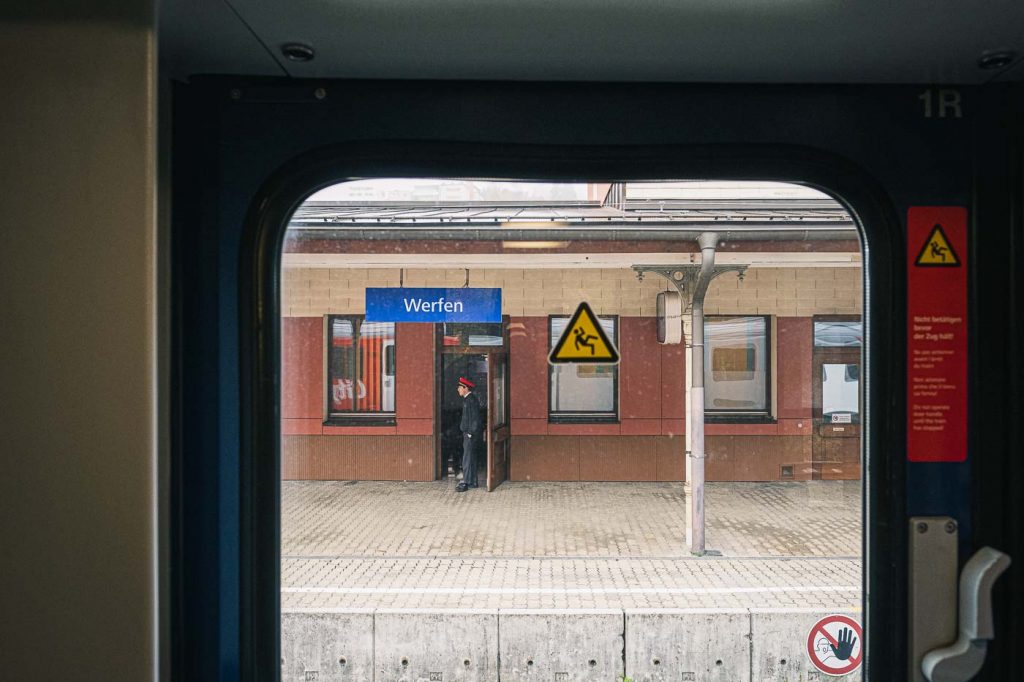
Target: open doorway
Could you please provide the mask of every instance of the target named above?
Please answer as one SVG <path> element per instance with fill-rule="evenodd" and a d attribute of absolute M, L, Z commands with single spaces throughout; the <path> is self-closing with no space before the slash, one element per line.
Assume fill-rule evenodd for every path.
<path fill-rule="evenodd" d="M 498 324 L 463 324 L 455 323 L 439 325 L 440 343 L 435 344 L 437 355 L 439 404 L 437 440 L 439 478 L 463 479 L 460 473 L 464 447 L 461 425 L 465 397 L 459 394 L 458 387 L 461 379 L 466 379 L 472 387 L 473 399 L 478 402 L 482 419 L 481 443 L 474 447 L 478 477 L 485 491 L 492 491 L 508 478 L 508 455 L 511 430 L 508 415 L 509 374 L 508 367 L 508 317 Z"/>

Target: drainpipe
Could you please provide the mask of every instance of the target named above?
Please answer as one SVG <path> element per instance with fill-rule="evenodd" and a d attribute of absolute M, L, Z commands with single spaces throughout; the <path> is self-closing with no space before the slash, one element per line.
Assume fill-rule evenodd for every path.
<path fill-rule="evenodd" d="M 715 258 L 715 247 L 719 237 L 716 233 L 704 232 L 698 238 L 702 260 L 692 299 L 691 318 L 692 333 L 690 423 L 691 433 L 690 472 L 692 479 L 689 484 L 692 501 L 690 519 L 690 550 L 692 554 L 701 555 L 705 554 L 705 524 L 704 501 L 705 468 L 704 429 L 704 298 L 713 275 Z"/>

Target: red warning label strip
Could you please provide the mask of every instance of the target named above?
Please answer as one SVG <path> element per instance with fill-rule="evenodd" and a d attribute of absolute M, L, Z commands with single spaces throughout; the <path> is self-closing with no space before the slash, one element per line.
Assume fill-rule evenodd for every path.
<path fill-rule="evenodd" d="M 907 274 L 908 293 L 907 334 L 907 458 L 916 462 L 944 462 L 965 461 L 967 453 L 967 213 L 964 207 L 912 207 L 908 211 Z"/>

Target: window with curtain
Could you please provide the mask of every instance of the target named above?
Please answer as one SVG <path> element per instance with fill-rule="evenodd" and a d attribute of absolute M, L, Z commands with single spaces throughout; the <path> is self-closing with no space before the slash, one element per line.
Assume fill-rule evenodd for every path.
<path fill-rule="evenodd" d="M 366 322 L 362 316 L 330 316 L 328 320 L 327 389 L 328 419 L 344 420 L 356 417 L 386 421 L 393 420 L 395 409 L 395 324 L 388 322 Z"/>
<path fill-rule="evenodd" d="M 768 318 L 764 316 L 710 316 L 705 319 L 705 411 L 710 415 L 748 415 L 762 417 L 769 415 L 769 371 L 770 363 L 768 333 Z"/>

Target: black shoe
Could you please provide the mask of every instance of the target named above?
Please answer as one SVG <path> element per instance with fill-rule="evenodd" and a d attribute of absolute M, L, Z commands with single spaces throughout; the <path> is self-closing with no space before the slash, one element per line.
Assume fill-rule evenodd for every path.
<path fill-rule="evenodd" d="M 465 484 L 460 483 L 460 484 L 456 486 L 455 491 L 458 492 L 466 492 L 468 488 Z"/>

